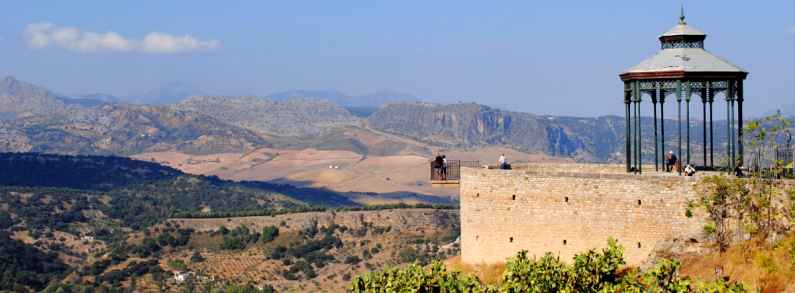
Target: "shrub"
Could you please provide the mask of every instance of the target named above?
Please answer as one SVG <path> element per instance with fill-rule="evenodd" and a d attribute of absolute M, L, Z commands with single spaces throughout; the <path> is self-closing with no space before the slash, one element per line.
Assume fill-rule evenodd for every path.
<path fill-rule="evenodd" d="M 277 227 L 273 226 L 268 226 L 263 228 L 261 238 L 262 242 L 265 243 L 272 241 L 279 235 L 279 230 Z"/>
<path fill-rule="evenodd" d="M 484 292 L 485 288 L 476 277 L 467 276 L 455 271 L 448 271 L 441 262 L 435 262 L 428 268 L 423 268 L 417 264 L 413 264 L 404 269 L 391 269 L 381 272 L 368 273 L 357 277 L 351 282 L 350 291 L 353 292 Z"/>
<path fill-rule="evenodd" d="M 172 268 L 173 269 L 183 271 L 187 270 L 187 266 L 184 261 L 183 261 L 179 259 L 173 259 L 168 261 L 168 266 Z"/>
<path fill-rule="evenodd" d="M 549 253 L 538 259 L 528 257 L 527 252 L 522 251 L 508 260 L 501 284 L 497 287 L 486 286 L 475 277 L 463 275 L 457 272 L 447 271 L 441 262 L 435 262 L 427 269 L 415 263 L 403 269 L 388 269 L 384 271 L 367 273 L 354 279 L 349 286 L 351 292 L 515 292 L 691 292 L 746 292 L 742 284 L 722 279 L 709 282 L 693 282 L 688 277 L 678 277 L 679 263 L 675 261 L 663 260 L 659 261 L 654 268 L 642 274 L 636 269 L 628 269 L 620 271 L 625 262 L 623 258 L 623 248 L 617 244 L 615 240 L 609 239 L 607 247 L 598 251 L 593 249 L 575 256 L 571 265 L 567 265 Z"/>
<path fill-rule="evenodd" d="M 346 256 L 343 262 L 344 264 L 351 265 L 355 265 L 361 262 L 361 259 L 357 256 L 352 256 L 348 255 L 350 256 Z"/>
<path fill-rule="evenodd" d="M 202 262 L 206 259 L 201 255 L 201 253 L 197 251 L 195 251 L 190 258 L 191 262 Z"/>

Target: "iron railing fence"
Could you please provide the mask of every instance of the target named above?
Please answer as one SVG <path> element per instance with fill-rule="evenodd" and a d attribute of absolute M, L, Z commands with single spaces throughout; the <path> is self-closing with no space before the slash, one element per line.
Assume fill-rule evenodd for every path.
<path fill-rule="evenodd" d="M 460 167 L 480 167 L 479 161 L 470 161 L 452 160 L 448 160 L 446 166 L 439 166 L 433 161 L 430 162 L 430 179 L 433 181 L 441 181 L 460 180 Z"/>
<path fill-rule="evenodd" d="M 743 162 L 747 169 L 749 171 L 764 177 L 785 177 L 790 178 L 795 177 L 793 170 L 793 165 L 795 165 L 795 146 L 787 145 L 769 145 L 754 148 L 750 151 Z"/>

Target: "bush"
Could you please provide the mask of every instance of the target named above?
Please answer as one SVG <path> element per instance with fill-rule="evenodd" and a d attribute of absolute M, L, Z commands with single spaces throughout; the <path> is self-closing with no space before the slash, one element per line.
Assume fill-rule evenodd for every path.
<path fill-rule="evenodd" d="M 350 288 L 351 292 L 484 292 L 485 288 L 476 277 L 467 276 L 455 271 L 448 271 L 441 262 L 435 262 L 428 268 L 423 268 L 417 264 L 413 264 L 404 269 L 391 269 L 381 272 L 368 273 L 357 277 L 351 282 Z"/>
<path fill-rule="evenodd" d="M 6 229 L 14 225 L 14 222 L 9 213 L 8 213 L 4 211 L 0 211 L 0 229 Z"/>
<path fill-rule="evenodd" d="M 357 256 L 352 256 L 348 255 L 350 256 L 346 256 L 343 262 L 344 264 L 351 265 L 356 265 L 361 262 L 361 259 Z"/>
<path fill-rule="evenodd" d="M 187 266 L 184 261 L 183 261 L 179 259 L 173 259 L 168 261 L 168 266 L 172 268 L 173 269 L 183 271 L 187 270 Z"/>
<path fill-rule="evenodd" d="M 192 255 L 190 259 L 192 263 L 193 261 L 194 263 L 198 262 L 202 262 L 206 259 L 201 255 L 201 253 L 197 251 L 195 251 Z"/>
<path fill-rule="evenodd" d="M 528 257 L 527 252 L 523 251 L 508 260 L 501 284 L 497 287 L 483 285 L 476 277 L 461 275 L 460 273 L 447 271 L 441 262 L 435 262 L 427 269 L 415 263 L 403 269 L 388 269 L 384 271 L 367 273 L 354 279 L 349 286 L 351 292 L 660 292 L 746 292 L 742 284 L 721 280 L 709 282 L 693 282 L 688 277 L 678 277 L 679 263 L 674 261 L 662 260 L 652 269 L 642 274 L 635 269 L 619 270 L 624 265 L 623 248 L 610 238 L 607 247 L 599 251 L 593 249 L 575 256 L 571 265 L 562 262 L 556 257 L 549 253 L 538 259 Z"/>
<path fill-rule="evenodd" d="M 262 242 L 265 243 L 272 241 L 279 235 L 279 230 L 277 227 L 273 226 L 268 226 L 263 228 L 261 238 Z"/>

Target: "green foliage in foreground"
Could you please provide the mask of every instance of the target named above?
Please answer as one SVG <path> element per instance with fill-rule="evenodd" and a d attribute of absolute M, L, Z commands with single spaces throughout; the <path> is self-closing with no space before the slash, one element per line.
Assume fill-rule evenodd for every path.
<path fill-rule="evenodd" d="M 371 272 L 355 278 L 350 285 L 350 292 L 536 292 L 729 292 L 746 292 L 742 284 L 727 281 L 697 282 L 685 277 L 678 276 L 679 262 L 662 260 L 652 269 L 642 273 L 633 268 L 624 269 L 623 248 L 611 239 L 607 247 L 599 251 L 593 249 L 575 256 L 571 264 L 564 263 L 550 253 L 538 259 L 529 258 L 526 251 L 522 251 L 508 261 L 500 284 L 495 286 L 484 284 L 476 277 L 453 271 L 448 271 L 441 262 L 436 262 L 425 268 L 415 263 L 405 268 L 394 268 L 379 272 Z"/>

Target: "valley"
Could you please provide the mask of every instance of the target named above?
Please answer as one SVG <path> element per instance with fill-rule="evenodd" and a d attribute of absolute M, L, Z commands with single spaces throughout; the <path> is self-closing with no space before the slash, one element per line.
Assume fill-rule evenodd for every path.
<path fill-rule="evenodd" d="M 390 203 L 394 200 L 384 196 L 379 198 L 378 194 L 390 194 L 410 199 L 413 194 L 443 196 L 448 197 L 457 195 L 458 191 L 456 187 L 433 186 L 429 184 L 429 163 L 432 157 L 413 154 L 385 156 L 363 155 L 348 151 L 337 151 L 310 149 L 295 150 L 262 148 L 243 154 L 230 153 L 211 155 L 192 155 L 176 152 L 159 152 L 134 155 L 133 158 L 160 163 L 193 174 L 212 175 L 231 180 L 257 180 L 328 189 L 339 192 L 351 192 L 359 194 L 363 204 L 381 204 Z M 505 148 L 493 147 L 473 150 L 446 150 L 442 152 L 452 159 L 483 162 L 481 164 L 493 164 L 502 153 L 516 162 L 565 162 L 570 160 L 542 155 L 532 155 Z M 402 202 L 418 203 L 423 201 L 419 198 Z"/>

